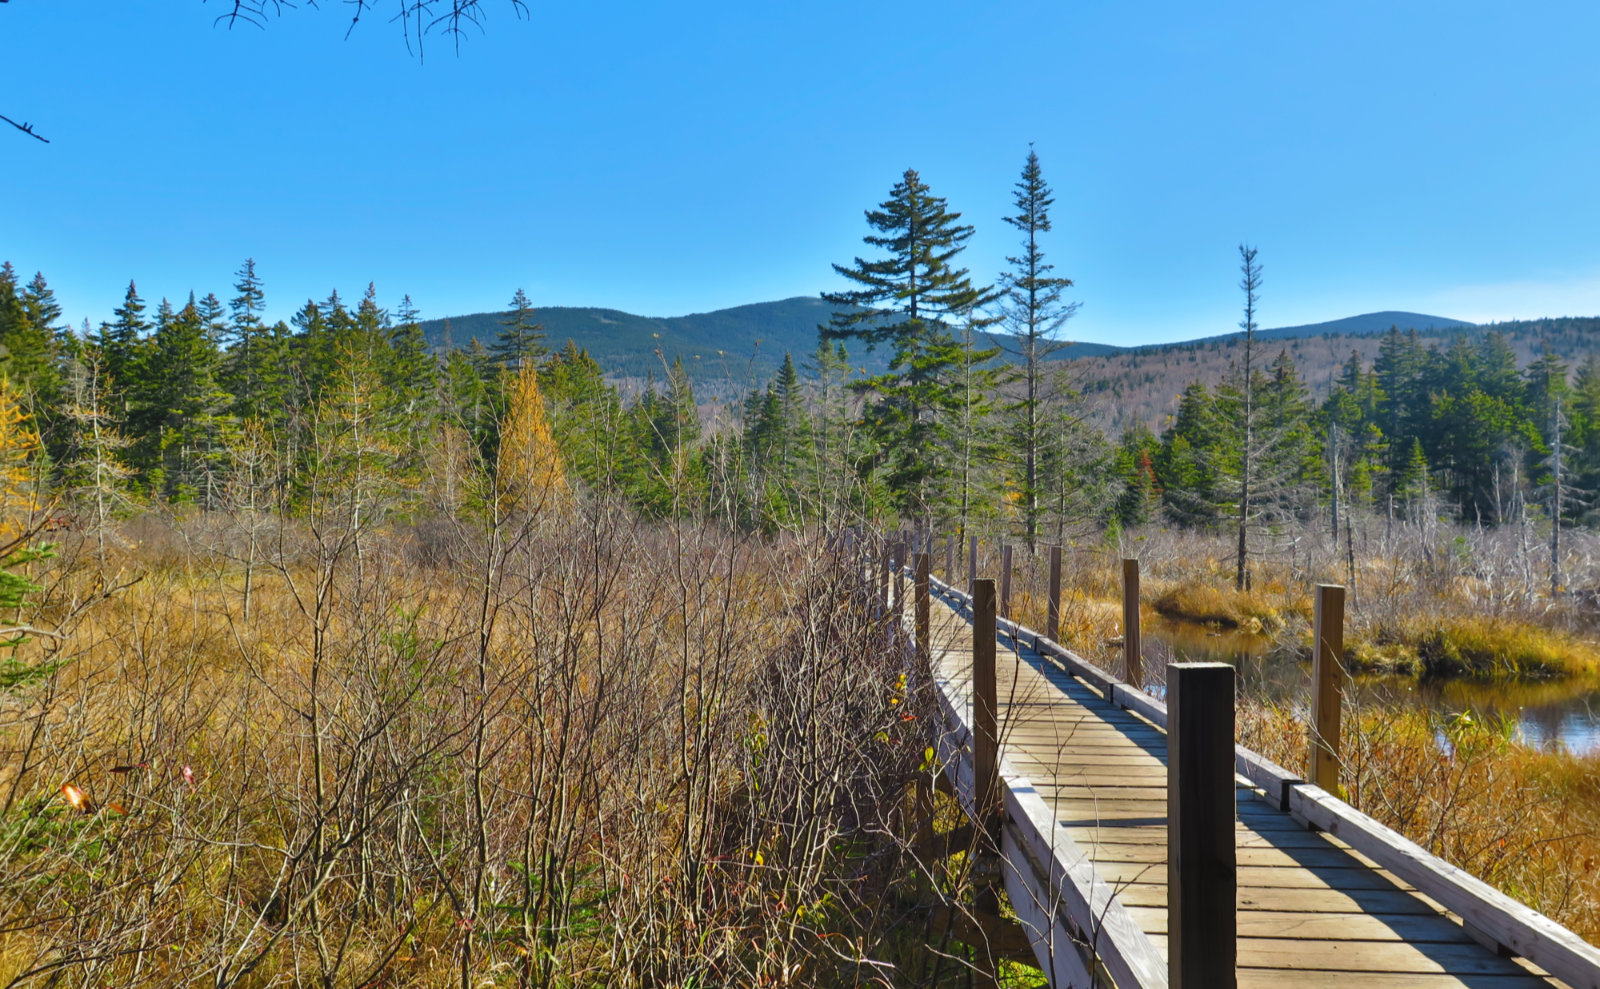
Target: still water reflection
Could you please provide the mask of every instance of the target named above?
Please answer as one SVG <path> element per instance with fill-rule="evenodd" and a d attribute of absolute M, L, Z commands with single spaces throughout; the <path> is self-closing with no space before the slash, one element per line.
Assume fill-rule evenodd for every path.
<path fill-rule="evenodd" d="M 1442 713 L 1471 712 L 1475 718 L 1505 718 L 1514 721 L 1517 736 L 1528 744 L 1546 748 L 1562 747 L 1576 754 L 1600 753 L 1600 683 L 1590 680 L 1502 684 L 1456 681 L 1420 684 L 1395 678 L 1369 677 L 1358 680 L 1361 704 L 1426 707 Z M 1146 615 L 1143 628 L 1145 660 L 1158 669 L 1170 661 L 1230 662 L 1238 668 L 1240 691 L 1245 696 L 1291 707 L 1303 706 L 1310 691 L 1310 664 L 1274 653 L 1269 637 L 1237 632 L 1217 633 L 1205 627 Z"/>

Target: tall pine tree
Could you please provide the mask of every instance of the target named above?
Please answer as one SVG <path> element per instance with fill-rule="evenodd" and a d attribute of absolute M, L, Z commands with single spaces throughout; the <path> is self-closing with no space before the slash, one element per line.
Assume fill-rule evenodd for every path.
<path fill-rule="evenodd" d="M 1022 253 L 1007 260 L 1011 270 L 1001 275 L 1003 321 L 1014 342 L 1010 347 L 1022 361 L 1025 397 L 1011 408 L 1014 438 L 1023 456 L 1023 476 L 1020 490 L 1026 540 L 1030 549 L 1035 546 L 1039 529 L 1041 484 L 1039 466 L 1044 436 L 1045 406 L 1049 400 L 1043 360 L 1066 344 L 1055 337 L 1064 323 L 1078 310 L 1078 304 L 1062 301 L 1063 291 L 1073 285 L 1072 279 L 1051 275 L 1054 266 L 1046 262 L 1039 238 L 1051 230 L 1050 209 L 1054 202 L 1053 193 L 1043 177 L 1038 155 L 1031 150 L 1014 192 L 1015 214 L 1003 219 L 1022 233 Z"/>
<path fill-rule="evenodd" d="M 972 321 L 980 329 L 994 321 L 977 317 L 978 310 L 997 298 L 992 288 L 974 286 L 967 270 L 953 263 L 975 231 L 949 210 L 945 199 L 934 196 L 915 170 L 907 169 L 884 203 L 865 214 L 872 231 L 863 241 L 884 254 L 873 260 L 857 257 L 851 265 L 834 264 L 834 271 L 858 288 L 822 295 L 835 308 L 831 320 L 819 330 L 825 340 L 860 339 L 871 349 L 884 344 L 892 350 L 887 371 L 862 382 L 861 387 L 875 397 L 866 417 L 881 458 L 879 467 L 891 499 L 901 513 L 929 517 L 940 480 L 940 464 L 925 454 L 942 443 L 949 426 L 937 412 L 948 405 L 963 353 L 947 322 Z"/>

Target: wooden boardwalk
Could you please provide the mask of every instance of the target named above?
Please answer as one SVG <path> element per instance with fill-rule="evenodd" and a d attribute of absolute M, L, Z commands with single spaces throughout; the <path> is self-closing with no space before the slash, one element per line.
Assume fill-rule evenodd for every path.
<path fill-rule="evenodd" d="M 1167 742 L 1163 716 L 1149 719 L 1119 703 L 1114 681 L 1062 661 L 1065 651 L 1003 621 L 997 665 L 1001 774 L 1006 810 L 1003 868 L 1009 897 L 1053 986 L 1099 983 L 1167 985 Z M 1237 777 L 1237 973 L 1239 986 L 1522 989 L 1561 984 L 1480 932 L 1469 933 L 1459 917 L 1375 860 L 1280 808 L 1290 791 L 1269 792 L 1242 775 Z M 971 812 L 972 632 L 966 596 L 934 582 L 930 658 L 948 729 L 940 753 L 954 790 Z M 908 631 L 912 621 L 912 583 L 902 581 Z M 1309 796 L 1331 799 L 1312 786 Z"/>

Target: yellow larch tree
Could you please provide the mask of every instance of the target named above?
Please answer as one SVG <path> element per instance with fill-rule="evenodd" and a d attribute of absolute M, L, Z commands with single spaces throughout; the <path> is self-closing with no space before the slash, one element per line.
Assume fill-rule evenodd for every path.
<path fill-rule="evenodd" d="M 560 454 L 549 427 L 534 367 L 524 363 L 509 381 L 507 412 L 502 422 L 496 480 L 498 504 L 502 514 L 518 511 L 532 514 L 565 506 L 569 501 L 570 495 Z"/>
<path fill-rule="evenodd" d="M 29 530 L 39 506 L 33 459 L 40 447 L 39 437 L 29 415 L 22 407 L 21 397 L 5 376 L 0 376 L 0 542 L 10 543 Z"/>

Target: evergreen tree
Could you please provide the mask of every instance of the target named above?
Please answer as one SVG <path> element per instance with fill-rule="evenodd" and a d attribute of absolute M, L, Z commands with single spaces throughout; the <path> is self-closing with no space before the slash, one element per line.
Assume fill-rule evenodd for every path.
<path fill-rule="evenodd" d="M 1261 282 L 1260 266 L 1256 263 L 1257 249 L 1241 244 L 1239 248 L 1242 278 L 1239 286 L 1245 294 L 1244 314 L 1239 327 L 1244 330 L 1243 361 L 1232 383 L 1238 401 L 1218 404 L 1223 421 L 1232 427 L 1238 455 L 1234 461 L 1238 495 L 1236 510 L 1237 523 L 1236 588 L 1243 591 L 1251 585 L 1248 561 L 1248 535 L 1255 509 L 1252 502 L 1258 452 L 1256 446 L 1260 422 L 1256 403 L 1257 371 L 1252 365 L 1257 297 Z"/>
<path fill-rule="evenodd" d="M 825 340 L 860 339 L 871 349 L 882 344 L 892 348 L 888 370 L 859 384 L 876 398 L 867 415 L 890 496 L 900 510 L 927 515 L 932 508 L 937 465 L 921 453 L 942 444 L 947 426 L 937 411 L 949 406 L 951 382 L 961 363 L 962 351 L 943 320 L 973 320 L 979 329 L 994 321 L 977 319 L 976 312 L 996 299 L 992 289 L 973 286 L 968 271 L 953 264 L 974 231 L 921 181 L 917 171 L 908 169 L 879 208 L 866 213 L 867 222 L 876 233 L 867 235 L 863 242 L 886 253 L 875 261 L 858 258 L 849 266 L 834 264 L 834 270 L 858 288 L 822 295 L 835 309 L 829 323 L 820 329 Z"/>
<path fill-rule="evenodd" d="M 543 375 L 543 392 L 549 408 L 551 427 L 565 462 L 573 473 L 594 489 L 609 494 L 620 491 L 625 478 L 637 474 L 638 447 L 630 443 L 624 426 L 625 416 L 617 390 L 605 383 L 603 370 L 592 357 L 569 340 L 564 349 L 548 362 Z"/>
<path fill-rule="evenodd" d="M 320 393 L 322 381 L 325 377 L 323 358 L 330 352 L 327 326 L 320 304 L 310 299 L 291 317 L 292 332 L 288 344 L 290 374 L 293 380 L 290 389 L 296 408 L 309 407 Z"/>
<path fill-rule="evenodd" d="M 1055 338 L 1063 324 L 1076 312 L 1079 304 L 1062 302 L 1063 291 L 1073 285 L 1071 279 L 1050 275 L 1055 267 L 1045 261 L 1039 237 L 1051 230 L 1049 211 L 1054 202 L 1053 193 L 1044 179 L 1037 154 L 1030 150 L 1020 181 L 1016 183 L 1013 203 L 1017 214 L 1003 218 L 1023 234 L 1021 255 L 1007 259 L 1012 269 L 1001 277 L 1004 322 L 1015 342 L 1015 351 L 1022 361 L 1025 398 L 1009 409 L 1013 419 L 1013 435 L 1024 459 L 1021 487 L 1025 534 L 1030 550 L 1036 545 L 1040 512 L 1039 462 L 1042 439 L 1043 406 L 1050 398 L 1042 389 L 1046 382 L 1043 360 L 1066 344 Z"/>
<path fill-rule="evenodd" d="M 439 363 L 428 345 L 418 320 L 418 313 L 409 296 L 405 295 L 395 313 L 395 325 L 391 334 L 387 361 L 383 375 L 386 389 L 403 428 L 412 439 L 410 446 L 419 452 L 424 446 L 423 435 L 436 417 L 439 382 Z"/>
<path fill-rule="evenodd" d="M 142 380 L 152 414 L 147 427 L 158 437 L 165 496 L 177 500 L 198 499 L 207 509 L 219 505 L 226 451 L 224 436 L 229 422 L 228 411 L 233 399 L 220 387 L 221 357 L 204 316 L 192 299 L 178 314 L 165 318 L 156 333 Z"/>
<path fill-rule="evenodd" d="M 48 432 L 52 412 L 60 397 L 61 383 L 58 358 L 58 339 L 61 308 L 40 272 L 19 293 L 14 272 L 8 262 L 0 266 L 0 346 L 4 353 L 3 370 L 32 413 L 34 426 Z"/>
<path fill-rule="evenodd" d="M 500 335 L 488 350 L 495 361 L 503 366 L 515 369 L 526 362 L 537 366 L 545 354 L 543 326 L 534 320 L 534 310 L 525 292 L 519 286 L 510 303 L 511 309 L 501 321 L 502 330 Z"/>
<path fill-rule="evenodd" d="M 1215 404 L 1209 391 L 1203 383 L 1196 381 L 1186 387 L 1180 398 L 1177 414 L 1162 437 L 1162 444 L 1155 460 L 1164 506 L 1169 516 L 1180 524 L 1203 527 L 1214 525 L 1218 520 L 1217 508 L 1220 501 L 1217 468 L 1220 457 L 1216 452 L 1220 434 Z"/>
<path fill-rule="evenodd" d="M 1429 417 L 1425 410 L 1426 393 L 1423 381 L 1426 355 L 1414 330 L 1404 334 L 1392 327 L 1384 336 L 1372 368 L 1378 400 L 1376 409 L 1377 423 L 1383 435 L 1388 455 L 1385 469 L 1388 476 L 1388 493 L 1397 495 L 1400 475 L 1410 470 L 1413 443 L 1421 437 L 1422 425 Z"/>
<path fill-rule="evenodd" d="M 96 342 L 103 363 L 104 377 L 108 380 L 105 387 L 108 403 L 114 414 L 120 416 L 126 394 L 131 383 L 130 374 L 138 362 L 145 335 L 151 327 L 143 315 L 147 307 L 138 294 L 135 283 L 130 281 L 123 304 L 114 311 L 115 321 L 101 324 Z"/>
<path fill-rule="evenodd" d="M 362 351 L 367 364 L 380 373 L 389 360 L 391 323 L 389 313 L 378 305 L 374 283 L 369 283 L 351 321 L 352 346 Z"/>
<path fill-rule="evenodd" d="M 224 343 L 227 350 L 227 359 L 220 382 L 233 396 L 232 413 L 241 420 L 256 419 L 269 423 L 281 422 L 291 386 L 285 369 L 291 353 L 281 333 L 264 323 L 264 290 L 253 259 L 247 258 L 236 275 L 235 294 L 229 305 L 231 318 Z"/>

